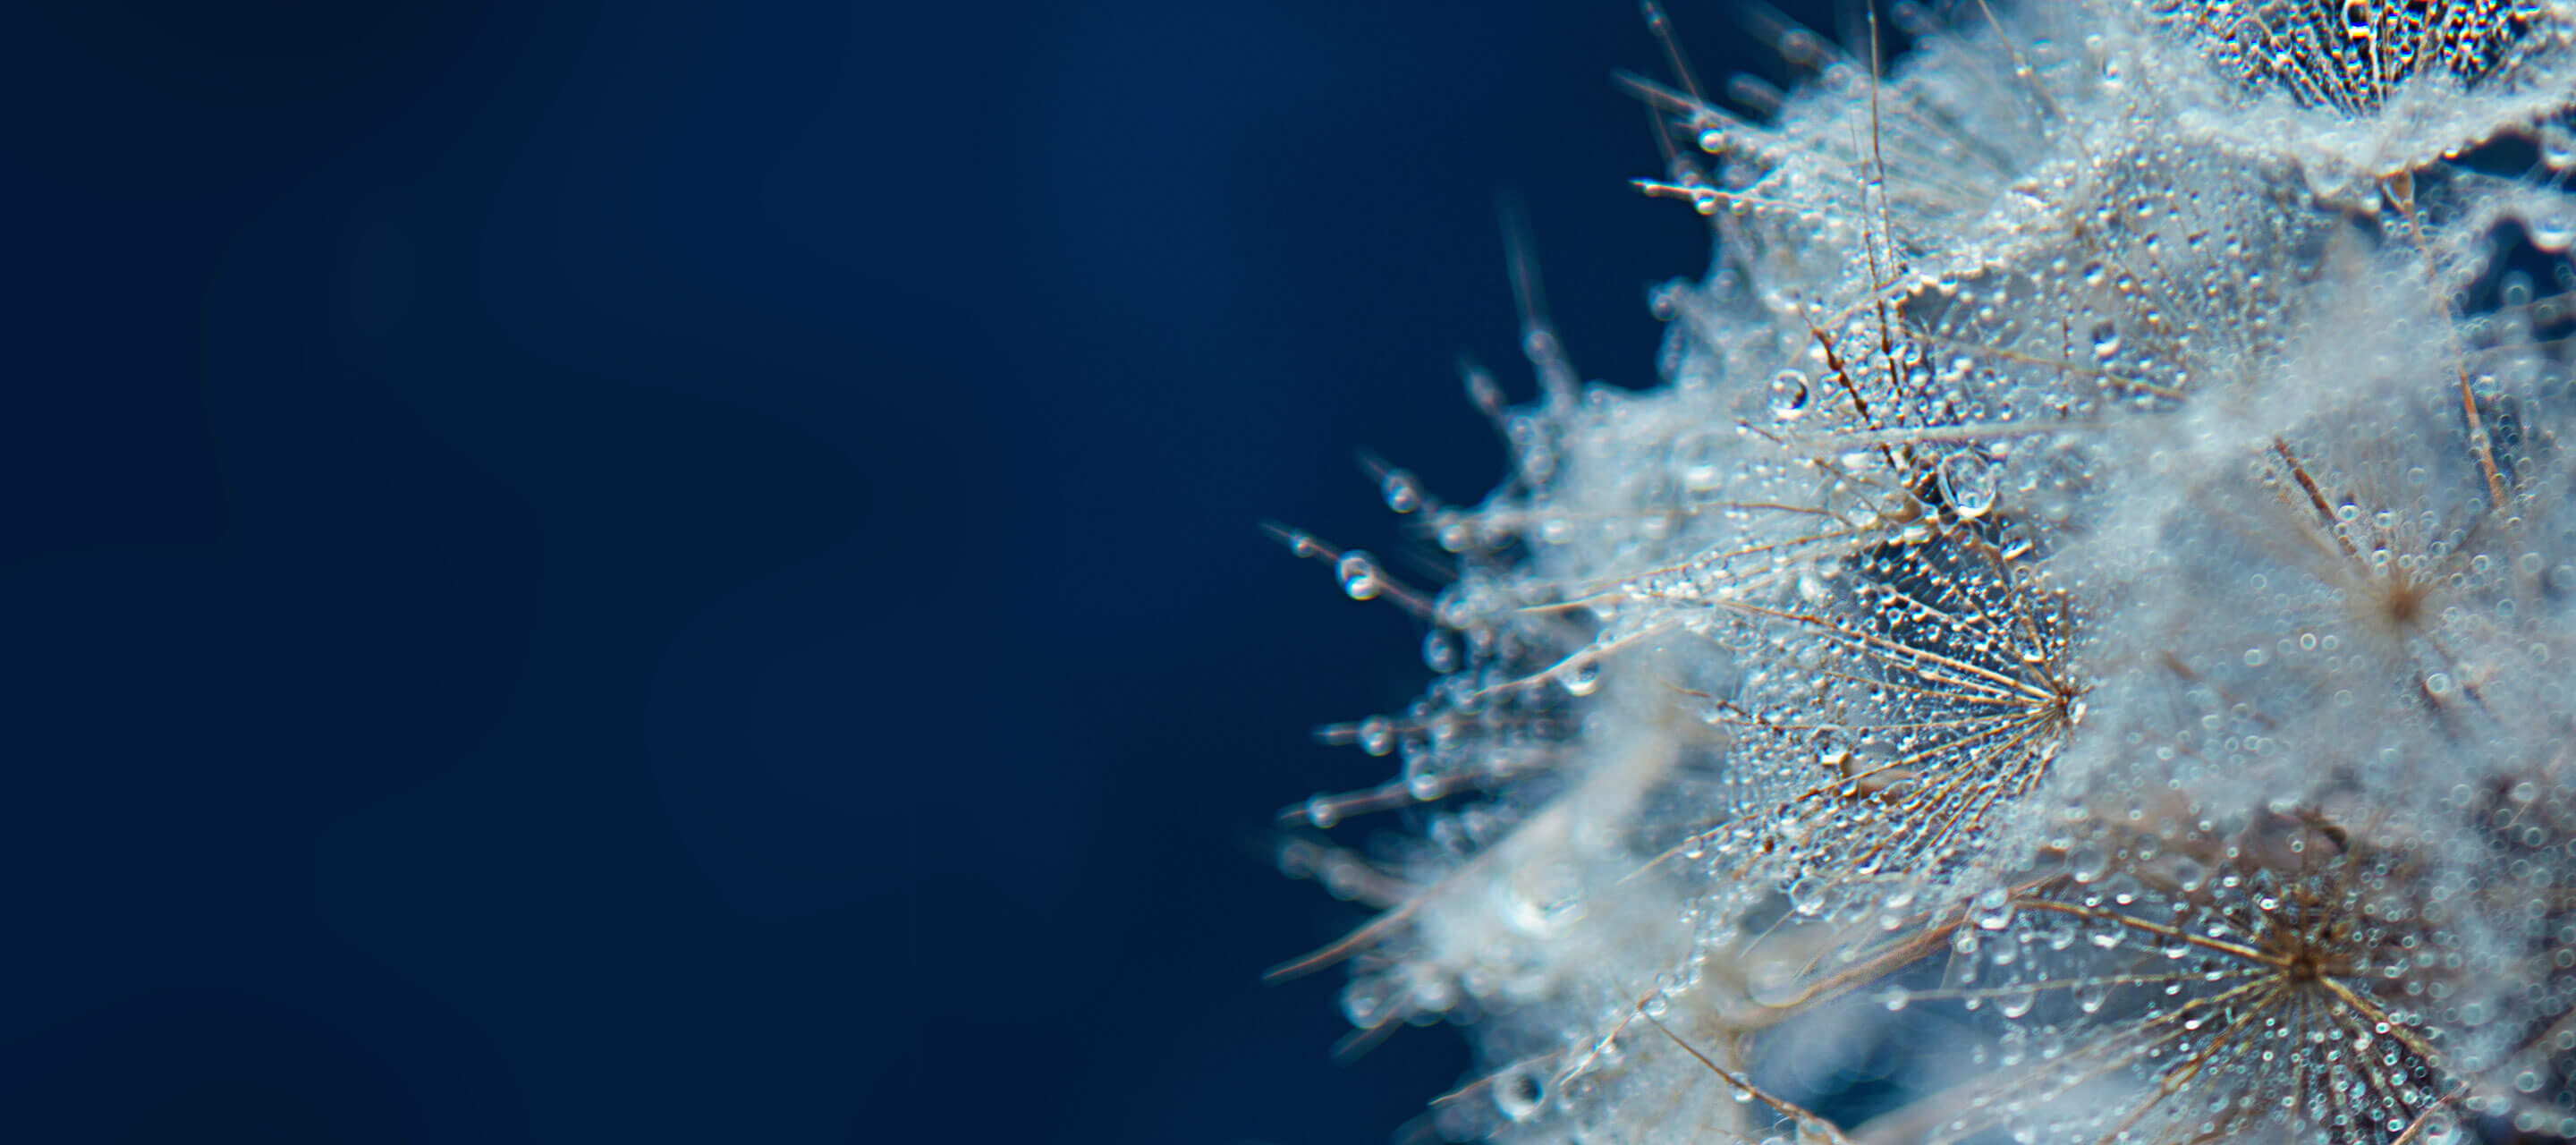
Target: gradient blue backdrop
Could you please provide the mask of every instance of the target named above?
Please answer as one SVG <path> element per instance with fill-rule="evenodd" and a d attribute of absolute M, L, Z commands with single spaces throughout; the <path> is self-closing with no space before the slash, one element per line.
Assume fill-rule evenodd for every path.
<path fill-rule="evenodd" d="M 1611 68 L 1660 69 L 1655 46 L 1625 2 L 1100 3 L 93 4 L 14 7 L 0 22 L 9 355 L 0 396 L 0 615 L 8 788 L 0 803 L 10 984 L 0 1011 L 0 1136 L 25 1140 L 1379 1142 L 1466 1066 L 1453 1032 L 1408 1032 L 1355 1068 L 1331 1067 L 1334 976 L 1265 990 L 1255 975 L 1360 917 L 1268 868 L 1268 812 L 1315 790 L 1374 782 L 1385 763 L 1306 743 L 1307 726 L 1401 704 L 1420 683 L 1415 631 L 1390 608 L 1355 606 L 1255 532 L 1265 516 L 1394 552 L 1404 537 L 1350 460 L 1364 446 L 1416 467 L 1447 497 L 1478 497 L 1503 464 L 1451 372 L 1462 350 L 1519 371 L 1493 199 L 1525 201 L 1561 327 L 1589 375 L 1647 382 L 1657 335 L 1643 292 L 1707 262 L 1700 221 L 1624 185 L 1657 167 L 1643 110 L 1610 88 Z M 1677 12 L 1706 71 L 1724 72 L 1737 31 L 1712 1 Z"/>

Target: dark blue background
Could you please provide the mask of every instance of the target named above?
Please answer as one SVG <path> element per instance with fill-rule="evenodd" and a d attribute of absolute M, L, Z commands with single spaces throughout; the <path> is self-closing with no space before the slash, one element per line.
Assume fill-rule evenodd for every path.
<path fill-rule="evenodd" d="M 1355 1068 L 1331 1067 L 1334 976 L 1265 990 L 1255 975 L 1360 917 L 1268 868 L 1268 813 L 1315 790 L 1375 782 L 1386 763 L 1307 743 L 1308 725 L 1399 705 L 1420 683 L 1415 631 L 1390 608 L 1354 605 L 1255 531 L 1265 516 L 1391 551 L 1403 535 L 1350 460 L 1364 446 L 1416 467 L 1446 496 L 1474 499 L 1503 462 L 1453 380 L 1459 351 L 1492 359 L 1523 395 L 1493 197 L 1525 201 L 1559 321 L 1587 372 L 1634 385 L 1653 362 L 1644 289 L 1707 263 L 1700 221 L 1625 186 L 1658 166 L 1643 111 L 1610 88 L 1612 67 L 1661 68 L 1627 3 L 1108 1 L 1084 4 L 82 4 L 0 15 L 8 353 L 0 410 L 0 599 L 9 787 L 0 801 L 10 983 L 0 1015 L 0 1134 L 13 1140 L 638 1141 L 1084 1140 L 1316 1143 L 1382 1140 L 1466 1063 L 1454 1033 L 1408 1032 Z M 1713 5 L 1683 5 L 1684 32 L 1713 74 L 1738 33 Z"/>

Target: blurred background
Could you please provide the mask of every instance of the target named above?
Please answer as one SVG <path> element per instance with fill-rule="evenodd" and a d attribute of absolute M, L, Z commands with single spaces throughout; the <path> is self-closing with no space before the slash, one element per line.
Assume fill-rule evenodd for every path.
<path fill-rule="evenodd" d="M 1393 553 L 1406 536 L 1352 460 L 1369 448 L 1471 501 L 1501 474 L 1502 452 L 1458 392 L 1456 356 L 1484 358 L 1525 397 L 1495 197 L 1524 203 L 1556 319 L 1586 376 L 1648 384 L 1658 335 L 1644 293 L 1708 263 L 1702 222 L 1626 185 L 1660 167 L 1642 107 L 1612 89 L 1612 69 L 1664 70 L 1632 4 L 1565 0 L 918 5 L 442 2 L 22 5 L 0 16 L 10 349 L 0 400 L 0 615 L 10 789 L 0 803 L 13 986 L 0 1010 L 0 1133 L 20 1141 L 865 1141 L 909 1139 L 1321 1143 L 1385 1141 L 1468 1064 L 1453 1030 L 1408 1031 L 1350 1068 L 1331 1064 L 1338 974 L 1263 988 L 1258 972 L 1359 922 L 1359 912 L 1271 869 L 1271 813 L 1313 792 L 1378 782 L 1389 763 L 1310 743 L 1310 726 L 1400 706 L 1422 683 L 1417 630 L 1390 606 L 1353 604 L 1255 528 L 1266 517 Z M 1748 65 L 1738 27 L 1714 0 L 1674 13 L 1705 74 Z"/>

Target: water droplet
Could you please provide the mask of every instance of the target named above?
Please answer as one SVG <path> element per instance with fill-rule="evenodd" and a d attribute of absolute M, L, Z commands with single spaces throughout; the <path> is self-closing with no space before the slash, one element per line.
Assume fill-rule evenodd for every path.
<path fill-rule="evenodd" d="M 1409 472 L 1401 469 L 1392 469 L 1385 474 L 1381 483 L 1381 491 L 1386 503 L 1391 510 L 1399 514 L 1410 513 L 1420 508 L 1425 501 L 1417 478 Z"/>
<path fill-rule="evenodd" d="M 1328 796 L 1319 794 L 1310 798 L 1305 805 L 1305 816 L 1312 825 L 1319 829 L 1331 829 L 1339 820 L 1339 810 Z"/>
<path fill-rule="evenodd" d="M 1344 554 L 1336 563 L 1336 573 L 1343 590 L 1351 599 L 1363 601 L 1373 599 L 1380 593 L 1382 585 L 1378 570 L 1371 555 L 1364 551 L 1354 550 Z"/>
<path fill-rule="evenodd" d="M 1827 514 L 1855 529 L 1865 529 L 1876 525 L 1881 515 L 1876 505 L 1872 503 L 1866 490 L 1851 481 L 1836 481 L 1825 493 L 1823 508 Z"/>
<path fill-rule="evenodd" d="M 1781 370 L 1771 379 L 1769 394 L 1769 402 L 1774 415 L 1783 420 L 1793 420 L 1803 416 L 1808 407 L 1809 397 L 1808 380 L 1802 372 L 1795 370 Z"/>
<path fill-rule="evenodd" d="M 1538 1078 L 1528 1070 L 1514 1069 L 1497 1078 L 1492 1087 L 1497 1109 L 1506 1117 L 1515 1122 L 1525 1122 L 1538 1114 L 1544 1102 L 1544 1089 Z"/>
<path fill-rule="evenodd" d="M 1391 721 L 1379 715 L 1362 720 L 1357 727 L 1357 742 L 1364 752 L 1375 757 L 1382 757 L 1393 751 L 1394 735 Z"/>
<path fill-rule="evenodd" d="M 1959 516 L 1972 519 L 1982 516 L 1994 507 L 2000 481 L 1999 474 L 1980 449 L 1968 448 L 1954 451 L 1942 459 L 1937 471 L 1939 487 L 1944 497 Z"/>
<path fill-rule="evenodd" d="M 2553 121 L 2541 125 L 2538 133 L 2542 162 L 2552 170 L 2563 171 L 2576 166 L 2576 133 L 2564 125 Z"/>
<path fill-rule="evenodd" d="M 2099 879 L 2107 872 L 2110 860 L 2108 852 L 2098 847 L 2083 846 L 2075 849 L 2068 855 L 2068 869 L 2072 878 L 2079 883 L 2091 883 Z"/>
<path fill-rule="evenodd" d="M 2005 1018 L 2019 1018 L 2027 1014 L 2034 1008 L 2036 1000 L 2036 990 L 2032 987 L 2025 987 L 2007 993 L 1998 998 L 1998 1010 Z"/>
<path fill-rule="evenodd" d="M 1826 880 L 1811 875 L 1797 880 L 1787 888 L 1786 893 L 1791 905 L 1796 912 L 1802 915 L 1813 916 L 1821 913 L 1825 902 Z"/>
<path fill-rule="evenodd" d="M 2120 334 L 2116 325 L 2108 320 L 2097 324 L 2089 331 L 2093 354 L 2097 361 L 2108 362 L 2118 355 L 2121 345 Z"/>
<path fill-rule="evenodd" d="M 1803 992 L 1799 979 L 1799 968 L 1796 963 L 1784 960 L 1762 962 L 1752 967 L 1746 976 L 1747 993 L 1756 1003 L 1767 1006 L 1784 1006 L 1796 1003 Z"/>
<path fill-rule="evenodd" d="M 2566 253 L 2576 242 L 2576 216 L 2562 209 L 2537 214 L 2525 220 L 2529 235 L 2534 246 L 2545 252 L 2553 254 Z"/>
<path fill-rule="evenodd" d="M 1726 437 L 1718 431 L 1713 429 L 1698 429 L 1683 435 L 1674 442 L 1672 449 L 1676 474 L 1685 488 L 1695 492 L 1705 492 L 1722 487 L 1726 478 Z"/>
<path fill-rule="evenodd" d="M 1523 872 L 1514 880 L 1505 899 L 1507 920 L 1522 933 L 1544 936 L 1582 918 L 1585 912 L 1580 885 L 1572 871 L 1559 865 L 1549 865 Z"/>
<path fill-rule="evenodd" d="M 1999 886 L 1988 890 L 1979 895 L 1972 905 L 1971 916 L 1978 928 L 1990 931 L 2002 930 L 2012 922 L 2015 911 L 2014 904 L 2008 891 Z"/>
<path fill-rule="evenodd" d="M 2170 860 L 2170 873 L 2177 887 L 2186 892 L 2196 892 L 2206 885 L 2209 871 L 2206 866 L 2188 857 L 2176 856 Z"/>
<path fill-rule="evenodd" d="M 1650 313 L 1659 321 L 1671 321 L 1678 315 L 1680 308 L 1679 300 L 1683 287 L 1677 282 L 1668 282 L 1649 291 L 1648 302 Z"/>
<path fill-rule="evenodd" d="M 1459 660 L 1457 646 L 1445 631 L 1435 629 L 1425 635 L 1422 645 L 1422 657 L 1427 668 L 1434 673 L 1445 674 L 1456 670 Z"/>
<path fill-rule="evenodd" d="M 2098 980 L 2088 980 L 2075 987 L 2073 995 L 2078 1007 L 2085 1013 L 2090 1014 L 2099 1012 L 2107 1000 L 2109 992 L 2108 985 Z"/>

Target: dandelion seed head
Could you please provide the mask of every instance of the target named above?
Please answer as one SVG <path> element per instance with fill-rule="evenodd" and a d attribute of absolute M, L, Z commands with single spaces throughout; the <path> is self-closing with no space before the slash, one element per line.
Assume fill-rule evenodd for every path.
<path fill-rule="evenodd" d="M 2576 264 L 2571 7 L 2558 3 L 2100 2 L 1888 11 L 1914 49 L 1897 63 L 1765 15 L 1755 20 L 1802 82 L 1714 101 L 1673 45 L 1670 75 L 1627 82 L 1660 115 L 1669 164 L 1639 185 L 1708 216 L 1718 252 L 1706 276 L 1654 292 L 1668 331 L 1651 390 L 1580 384 L 1515 254 L 1534 400 L 1513 406 L 1493 373 L 1470 365 L 1467 391 L 1511 448 L 1507 479 L 1479 502 L 1451 502 L 1390 465 L 1372 478 L 1450 577 L 1430 590 L 1367 555 L 1284 532 L 1352 597 L 1415 614 L 1432 680 L 1416 703 L 1324 730 L 1398 768 L 1383 788 L 1318 796 L 1283 812 L 1282 866 L 1378 913 L 1287 972 L 1348 963 L 1342 1004 L 1359 1045 L 1444 1016 L 1469 1026 L 1483 1066 L 1430 1115 L 1452 1137 L 1523 1141 L 2427 1142 L 2576 1128 L 2576 699 Z M 1355 849 L 1353 820 L 1398 807 L 1420 828 Z M 2507 136 L 2530 144 L 2523 168 L 2466 152 Z"/>

